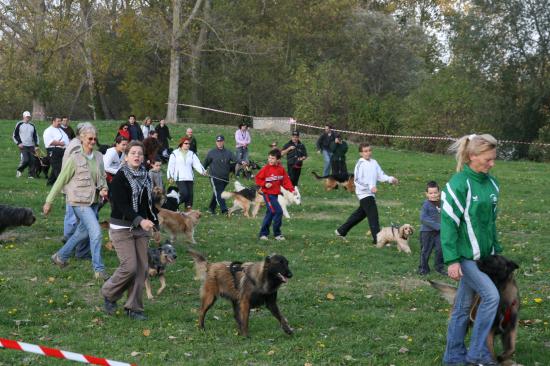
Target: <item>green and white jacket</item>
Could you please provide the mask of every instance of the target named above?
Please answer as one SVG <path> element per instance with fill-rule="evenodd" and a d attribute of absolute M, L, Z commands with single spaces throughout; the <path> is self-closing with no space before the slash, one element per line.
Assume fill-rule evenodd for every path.
<path fill-rule="evenodd" d="M 441 196 L 442 209 L 441 214 L 441 243 L 443 251 L 444 260 L 447 265 L 458 262 L 462 259 L 471 259 L 476 260 L 503 251 L 498 241 L 496 228 L 497 206 L 499 195 L 499 186 L 495 178 L 487 174 L 474 172 L 467 164 L 463 170 L 452 177 L 443 190 Z"/>

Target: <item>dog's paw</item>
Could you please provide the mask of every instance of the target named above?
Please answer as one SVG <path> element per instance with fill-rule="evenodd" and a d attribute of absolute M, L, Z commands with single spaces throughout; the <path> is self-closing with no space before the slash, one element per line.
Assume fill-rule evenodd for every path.
<path fill-rule="evenodd" d="M 282 326 L 283 329 L 286 334 L 291 335 L 294 333 L 294 329 L 287 324 Z"/>
<path fill-rule="evenodd" d="M 151 295 L 147 295 L 148 300 L 153 300 L 154 298 L 155 297 Z"/>

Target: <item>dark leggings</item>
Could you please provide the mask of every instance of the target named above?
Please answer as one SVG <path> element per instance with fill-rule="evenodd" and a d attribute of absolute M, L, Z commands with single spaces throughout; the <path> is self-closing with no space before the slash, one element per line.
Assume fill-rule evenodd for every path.
<path fill-rule="evenodd" d="M 180 200 L 180 204 L 184 203 L 184 208 L 191 208 L 193 205 L 193 181 L 177 181 L 177 186 L 179 190 Z"/>
<path fill-rule="evenodd" d="M 339 235 L 346 236 L 349 231 L 356 225 L 361 222 L 364 218 L 368 219 L 369 224 L 374 243 L 376 243 L 376 237 L 378 232 L 380 231 L 378 214 L 376 202 L 374 196 L 367 196 L 359 201 L 360 205 L 350 216 L 344 224 L 338 228 Z"/>

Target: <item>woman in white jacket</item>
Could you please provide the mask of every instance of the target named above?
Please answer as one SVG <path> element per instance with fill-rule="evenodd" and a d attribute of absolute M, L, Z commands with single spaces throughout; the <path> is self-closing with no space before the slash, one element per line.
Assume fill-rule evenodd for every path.
<path fill-rule="evenodd" d="M 193 168 L 200 174 L 205 175 L 207 174 L 198 157 L 195 153 L 190 150 L 190 139 L 187 137 L 182 137 L 178 146 L 179 148 L 173 151 L 169 159 L 167 171 L 167 177 L 170 183 L 176 181 L 180 196 L 180 203 L 184 203 L 186 209 L 191 210 L 193 203 L 193 181 L 194 179 Z"/>

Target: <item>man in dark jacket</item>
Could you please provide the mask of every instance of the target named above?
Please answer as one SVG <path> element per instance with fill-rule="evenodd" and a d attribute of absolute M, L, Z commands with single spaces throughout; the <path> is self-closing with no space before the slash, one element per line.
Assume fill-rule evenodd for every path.
<path fill-rule="evenodd" d="M 307 151 L 305 146 L 299 139 L 299 132 L 297 131 L 292 132 L 292 136 L 291 140 L 284 145 L 280 155 L 286 155 L 287 159 L 287 171 L 293 186 L 298 186 L 298 183 L 301 172 L 303 161 L 307 159 Z"/>
<path fill-rule="evenodd" d="M 326 125 L 325 128 L 324 133 L 320 135 L 318 139 L 316 144 L 318 152 L 323 154 L 324 164 L 323 172 L 323 176 L 326 176 L 330 174 L 330 164 L 331 156 L 330 145 L 334 140 L 334 134 L 330 125 Z"/>
<path fill-rule="evenodd" d="M 332 174 L 337 181 L 341 182 L 346 181 L 349 177 L 347 169 L 346 160 L 346 154 L 348 150 L 348 146 L 346 142 L 342 138 L 339 134 L 335 134 L 335 139 L 330 145 L 330 150 L 332 154 L 331 158 L 331 162 Z"/>
<path fill-rule="evenodd" d="M 219 205 L 222 214 L 224 214 L 228 211 L 225 200 L 220 196 L 229 182 L 229 174 L 234 168 L 237 161 L 235 155 L 224 147 L 224 136 L 219 134 L 216 138 L 216 148 L 210 150 L 207 155 L 203 163 L 203 167 L 208 170 L 213 190 L 212 198 L 208 210 L 211 214 L 215 214 L 216 206 Z"/>
<path fill-rule="evenodd" d="M 128 128 L 130 136 L 130 141 L 135 140 L 143 141 L 144 138 L 142 130 L 140 126 L 136 121 L 136 119 L 135 115 L 130 115 L 128 118 Z"/>

